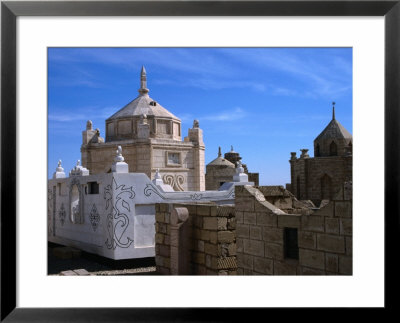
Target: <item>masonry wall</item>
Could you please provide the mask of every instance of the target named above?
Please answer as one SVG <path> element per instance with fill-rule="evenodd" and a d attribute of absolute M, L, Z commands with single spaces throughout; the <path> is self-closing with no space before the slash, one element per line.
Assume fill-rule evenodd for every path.
<path fill-rule="evenodd" d="M 187 221 L 188 229 L 188 240 L 179 243 L 189 243 L 189 255 L 190 269 L 189 274 L 194 275 L 232 275 L 236 274 L 237 265 L 236 260 L 236 231 L 234 207 L 229 205 L 223 206 L 218 206 L 212 203 L 206 204 L 173 204 L 161 203 L 156 205 L 156 235 L 155 239 L 156 243 L 155 247 L 156 255 L 156 267 L 159 274 L 171 274 L 172 263 L 171 256 L 171 214 L 174 208 L 187 208 L 189 212 L 189 217 Z"/>
<path fill-rule="evenodd" d="M 332 198 L 344 182 L 352 180 L 352 157 L 350 156 L 342 157 L 338 156 L 336 157 L 327 157 L 301 158 L 290 160 L 291 166 L 291 191 L 299 200 L 311 200 L 317 204 L 324 198 L 322 195 L 321 179 L 325 174 L 329 176 L 331 180 L 331 186 L 330 188 L 331 194 L 330 198 Z"/>
<path fill-rule="evenodd" d="M 347 192 L 317 211 L 310 215 L 295 215 L 287 214 L 276 208 L 264 198 L 262 193 L 255 188 L 247 186 L 237 186 L 235 192 L 235 203 L 237 258 L 238 265 L 237 274 L 242 275 L 352 275 L 352 207 L 351 194 Z M 296 228 L 298 235 L 298 259 L 290 259 L 284 256 L 284 228 Z"/>

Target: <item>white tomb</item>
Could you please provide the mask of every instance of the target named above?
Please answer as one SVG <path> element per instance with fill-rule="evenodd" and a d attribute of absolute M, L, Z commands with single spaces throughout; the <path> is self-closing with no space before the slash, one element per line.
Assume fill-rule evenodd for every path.
<path fill-rule="evenodd" d="M 240 177 L 240 181 L 224 184 L 219 191 L 174 191 L 172 187 L 163 183 L 158 170 L 152 182 L 144 173 L 128 173 L 120 145 L 116 152 L 115 162 L 112 166 L 112 172 L 100 174 L 90 175 L 88 170 L 80 165 L 79 161 L 71 172 L 69 177 L 65 177 L 60 161 L 53 178 L 48 181 L 48 241 L 74 247 L 92 253 L 116 260 L 149 257 L 155 256 L 155 204 L 165 202 L 169 203 L 192 202 L 208 202 L 212 201 L 218 204 L 234 204 L 234 185 L 255 185 L 244 180 L 239 168 L 238 173 Z"/>

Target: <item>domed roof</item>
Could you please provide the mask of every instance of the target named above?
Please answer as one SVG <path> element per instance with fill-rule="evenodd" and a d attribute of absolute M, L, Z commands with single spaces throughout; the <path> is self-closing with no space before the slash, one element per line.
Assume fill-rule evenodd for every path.
<path fill-rule="evenodd" d="M 335 111 L 333 106 L 333 114 L 332 119 L 330 122 L 322 132 L 318 135 L 314 141 L 317 141 L 329 139 L 352 139 L 352 135 L 335 119 Z"/>
<path fill-rule="evenodd" d="M 209 163 L 207 166 L 225 166 L 233 168 L 235 168 L 235 165 L 228 160 L 224 158 L 222 158 L 221 153 L 221 147 L 219 147 L 218 157 Z"/>
<path fill-rule="evenodd" d="M 228 160 L 221 157 L 217 157 L 217 158 L 210 162 L 207 166 L 213 165 L 214 166 L 225 166 L 233 168 L 235 168 L 234 164 L 229 161 Z"/>
<path fill-rule="evenodd" d="M 141 88 L 137 91 L 139 91 L 139 96 L 129 103 L 122 108 L 106 120 L 109 121 L 115 119 L 124 118 L 143 115 L 168 118 L 171 118 L 181 120 L 171 113 L 148 95 L 146 71 L 143 65 L 141 72 Z"/>
<path fill-rule="evenodd" d="M 179 119 L 162 106 L 147 95 L 140 95 L 132 101 L 126 105 L 106 120 L 110 120 L 135 116 L 140 116 L 144 114 L 148 116 L 164 117 L 168 118 Z"/>

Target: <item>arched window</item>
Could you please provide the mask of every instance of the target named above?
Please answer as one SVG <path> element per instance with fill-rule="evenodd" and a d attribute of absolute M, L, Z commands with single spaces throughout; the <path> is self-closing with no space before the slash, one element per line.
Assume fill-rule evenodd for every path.
<path fill-rule="evenodd" d="M 335 142 L 333 141 L 332 141 L 329 147 L 330 156 L 337 156 L 337 146 Z"/>
<path fill-rule="evenodd" d="M 320 157 L 320 146 L 321 145 L 317 144 L 315 150 L 315 157 Z"/>
<path fill-rule="evenodd" d="M 324 174 L 321 179 L 321 199 L 324 200 L 329 199 L 329 201 L 332 197 L 332 182 L 330 176 L 329 176 L 326 174 Z"/>

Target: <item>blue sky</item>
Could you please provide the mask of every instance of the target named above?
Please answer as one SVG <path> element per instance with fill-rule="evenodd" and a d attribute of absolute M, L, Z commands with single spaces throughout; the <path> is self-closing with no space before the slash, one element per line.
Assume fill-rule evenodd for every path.
<path fill-rule="evenodd" d="M 182 135 L 187 136 L 187 129 L 191 127 L 194 119 L 198 119 L 204 135 L 206 164 L 215 159 L 220 145 L 223 153 L 228 152 L 231 146 L 242 156 L 243 163 L 247 164 L 249 171 L 260 173 L 260 185 L 283 185 L 290 182 L 290 169 L 289 164 L 290 152 L 295 151 L 300 155 L 300 148 L 310 148 L 309 154 L 313 156 L 313 141 L 329 122 L 332 115 L 332 101 L 336 102 L 336 119 L 352 134 L 352 48 L 48 48 L 48 173 L 49 179 L 57 166 L 57 162 L 60 158 L 67 174 L 80 158 L 80 148 L 82 141 L 82 133 L 89 119 L 93 121 L 93 127 L 100 129 L 101 136 L 105 137 L 105 119 L 124 106 L 138 95 L 140 69 L 143 64 L 147 71 L 147 81 L 150 96 L 182 120 Z"/>

